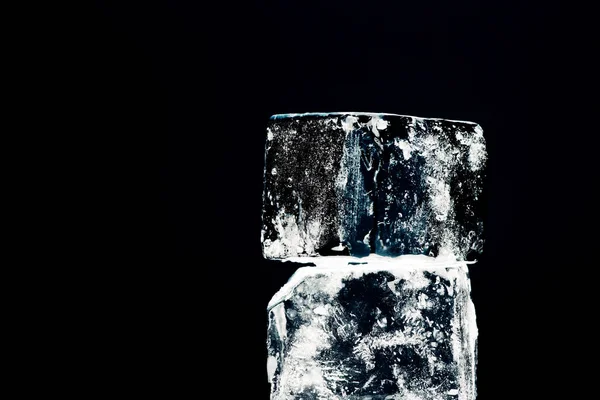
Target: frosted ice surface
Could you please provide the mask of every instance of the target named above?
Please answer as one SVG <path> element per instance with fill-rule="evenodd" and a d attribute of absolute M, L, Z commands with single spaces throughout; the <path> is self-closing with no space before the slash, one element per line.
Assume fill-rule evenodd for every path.
<path fill-rule="evenodd" d="M 476 123 L 384 114 L 354 113 L 334 113 L 330 114 L 295 114 L 273 116 L 269 122 L 265 156 L 265 181 L 263 199 L 263 228 L 261 237 L 264 257 L 271 259 L 284 259 L 289 257 L 343 254 L 362 257 L 372 253 L 389 256 L 408 254 L 439 255 L 452 255 L 459 260 L 466 259 L 468 253 L 481 251 L 482 224 L 476 213 L 481 192 L 482 172 L 487 157 L 482 130 Z"/>
<path fill-rule="evenodd" d="M 273 298 L 268 309 L 268 369 L 272 400 L 313 399 L 372 399 L 469 400 L 475 399 L 475 374 L 477 330 L 466 263 L 423 256 L 380 257 L 373 255 L 364 258 L 342 257 L 315 257 L 316 267 L 301 267 Z"/>

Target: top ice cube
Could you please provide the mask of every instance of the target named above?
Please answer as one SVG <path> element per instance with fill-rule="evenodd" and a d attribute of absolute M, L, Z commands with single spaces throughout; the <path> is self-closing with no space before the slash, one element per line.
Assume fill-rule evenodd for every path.
<path fill-rule="evenodd" d="M 281 259 L 301 256 L 334 255 L 366 256 L 371 253 L 387 256 L 396 256 L 405 254 L 450 255 L 463 261 L 470 252 L 480 253 L 482 246 L 482 223 L 478 212 L 484 169 L 487 156 L 482 129 L 477 123 L 387 114 L 361 113 L 279 114 L 270 118 L 267 130 L 261 240 L 264 258 Z"/>

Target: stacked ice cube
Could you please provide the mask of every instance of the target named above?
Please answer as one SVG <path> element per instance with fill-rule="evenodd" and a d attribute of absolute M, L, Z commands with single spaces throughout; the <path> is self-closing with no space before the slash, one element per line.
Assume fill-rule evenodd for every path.
<path fill-rule="evenodd" d="M 272 117 L 267 128 L 262 244 L 264 258 L 308 262 L 316 266 L 300 268 L 269 303 L 268 354 L 267 368 L 271 387 L 271 399 L 474 399 L 477 331 L 466 260 L 482 250 L 482 226 L 478 213 L 486 152 L 482 129 L 475 123 L 372 113 L 279 114 Z"/>

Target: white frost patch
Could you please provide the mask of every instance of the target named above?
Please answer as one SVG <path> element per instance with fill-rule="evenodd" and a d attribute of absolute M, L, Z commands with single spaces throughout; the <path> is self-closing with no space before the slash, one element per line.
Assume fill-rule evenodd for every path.
<path fill-rule="evenodd" d="M 321 233 L 321 221 L 313 219 L 309 221 L 301 230 L 297 223 L 303 221 L 297 221 L 293 215 L 288 214 L 282 208 L 272 221 L 278 238 L 274 240 L 264 239 L 265 232 L 263 232 L 263 253 L 266 258 L 278 258 L 296 256 L 300 254 L 314 255 L 316 252 L 317 242 Z"/>
<path fill-rule="evenodd" d="M 325 398 L 332 398 L 333 393 L 328 390 L 323 375 L 323 371 L 316 359 L 317 352 L 328 345 L 328 340 L 327 336 L 320 326 L 313 321 L 310 325 L 301 326 L 296 333 L 297 340 L 293 342 L 287 355 L 287 360 L 280 377 L 280 385 L 289 393 L 300 393 L 306 388 L 317 388 Z M 286 399 L 289 397 L 281 397 Z"/>
<path fill-rule="evenodd" d="M 274 218 L 273 223 L 278 234 L 278 239 L 272 241 L 269 239 L 265 239 L 263 243 L 264 254 L 267 258 L 271 257 L 276 258 L 283 254 L 286 255 L 297 255 L 302 252 L 302 245 L 301 234 L 294 217 L 285 213 L 285 210 L 282 209 L 276 217 Z"/>
<path fill-rule="evenodd" d="M 307 225 L 307 229 L 306 229 L 308 233 L 305 238 L 305 251 L 309 254 L 316 252 L 317 241 L 321 234 L 321 222 L 318 220 L 310 220 Z"/>
<path fill-rule="evenodd" d="M 487 153 L 485 145 L 485 141 L 482 128 L 478 125 L 474 129 L 474 134 L 466 134 L 460 131 L 456 132 L 456 137 L 462 145 L 468 147 L 468 160 L 471 171 L 476 171 L 482 168 L 487 158 Z"/>
<path fill-rule="evenodd" d="M 286 320 L 285 311 L 283 304 L 279 304 L 278 306 L 273 308 L 271 311 L 273 313 L 274 321 L 278 335 L 281 340 L 286 340 L 287 336 Z"/>
<path fill-rule="evenodd" d="M 272 355 L 268 357 L 267 362 L 267 370 L 269 384 L 273 382 L 273 377 L 274 377 L 277 366 L 277 361 L 276 357 Z"/>
<path fill-rule="evenodd" d="M 469 154 L 468 159 L 471 171 L 476 171 L 480 169 L 486 158 L 486 152 L 484 143 L 480 142 L 472 144 L 469 149 Z"/>
<path fill-rule="evenodd" d="M 301 356 L 301 358 L 307 358 L 315 356 L 318 350 L 323 348 L 327 343 L 327 339 L 322 329 L 316 324 L 313 324 L 300 327 L 298 332 L 296 332 L 297 341 L 292 344 L 292 347 L 289 354 Z"/>
<path fill-rule="evenodd" d="M 405 161 L 411 158 L 411 153 L 414 149 L 413 147 L 408 141 L 404 140 L 396 140 L 396 146 L 400 148 L 402 150 Z"/>
<path fill-rule="evenodd" d="M 320 307 L 316 307 L 313 311 L 315 314 L 320 315 L 326 316 L 330 314 L 329 313 L 328 309 L 324 306 L 318 306 Z"/>
<path fill-rule="evenodd" d="M 380 130 L 386 130 L 389 124 L 389 121 L 383 119 L 379 116 L 372 116 L 368 123 L 366 124 L 371 130 L 376 137 L 380 137 L 379 129 Z"/>
<path fill-rule="evenodd" d="M 431 177 L 427 177 L 426 180 L 429 185 L 431 202 L 431 205 L 437 220 L 442 221 L 446 220 L 450 211 L 451 207 L 450 187 L 445 181 Z"/>
<path fill-rule="evenodd" d="M 371 229 L 363 238 L 363 242 L 364 244 L 368 244 L 370 243 L 370 239 Z"/>
<path fill-rule="evenodd" d="M 339 245 L 331 248 L 332 251 L 342 251 L 347 247 L 345 246 L 344 246 L 341 242 Z"/>
<path fill-rule="evenodd" d="M 342 122 L 342 128 L 346 133 L 350 133 L 354 129 L 354 125 L 358 122 L 357 118 L 353 116 L 347 116 Z"/>
<path fill-rule="evenodd" d="M 273 139 L 274 136 L 272 130 L 269 128 L 267 128 L 267 137 L 268 141 L 274 140 Z"/>

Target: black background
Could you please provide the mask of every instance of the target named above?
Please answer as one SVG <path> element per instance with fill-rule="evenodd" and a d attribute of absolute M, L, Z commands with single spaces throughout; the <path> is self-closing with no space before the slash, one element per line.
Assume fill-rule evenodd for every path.
<path fill-rule="evenodd" d="M 101 168 L 112 169 L 97 194 L 103 198 L 93 221 L 109 231 L 95 250 L 108 259 L 117 259 L 136 271 L 123 287 L 131 294 L 123 317 L 114 322 L 137 333 L 125 336 L 125 348 L 138 349 L 135 356 L 125 349 L 122 354 L 151 371 L 139 384 L 147 390 L 164 390 L 171 398 L 185 392 L 200 398 L 218 397 L 269 398 L 265 359 L 266 303 L 294 270 L 263 261 L 260 250 L 260 222 L 265 126 L 271 114 L 318 111 L 371 111 L 475 121 L 483 127 L 489 154 L 485 194 L 488 203 L 485 212 L 486 245 L 479 263 L 470 269 L 479 329 L 478 399 L 573 397 L 579 385 L 571 375 L 576 365 L 570 356 L 586 347 L 586 340 L 576 343 L 569 339 L 574 331 L 590 329 L 583 323 L 570 324 L 582 302 L 575 302 L 567 279 L 594 245 L 582 228 L 592 223 L 583 206 L 592 200 L 589 175 L 594 160 L 583 151 L 592 145 L 591 131 L 575 102 L 586 89 L 586 35 L 576 30 L 580 20 L 556 3 L 531 4 L 514 1 L 405 2 L 285 1 L 256 2 L 99 2 L 84 22 L 89 33 L 81 50 L 86 128 L 107 153 Z"/>

